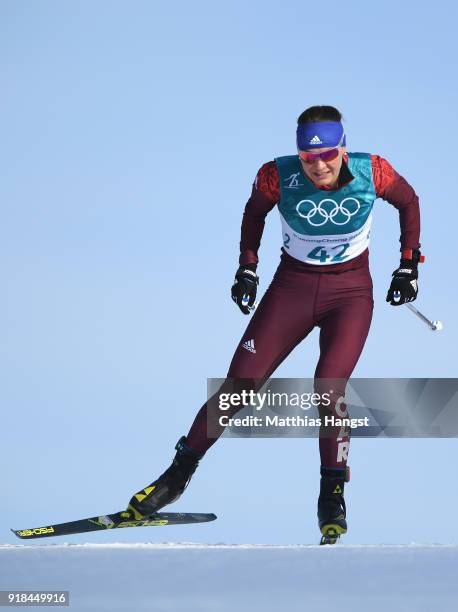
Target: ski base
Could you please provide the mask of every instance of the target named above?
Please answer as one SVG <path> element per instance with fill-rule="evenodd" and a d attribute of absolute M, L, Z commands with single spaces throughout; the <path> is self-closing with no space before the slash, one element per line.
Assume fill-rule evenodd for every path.
<path fill-rule="evenodd" d="M 134 520 L 128 512 L 122 511 L 112 514 L 87 518 L 74 521 L 40 527 L 17 530 L 11 530 L 16 536 L 22 539 L 30 539 L 68 535 L 111 529 L 173 525 L 179 525 L 208 522 L 215 520 L 217 518 L 215 514 L 211 513 L 162 513 L 160 512 L 140 520 Z"/>

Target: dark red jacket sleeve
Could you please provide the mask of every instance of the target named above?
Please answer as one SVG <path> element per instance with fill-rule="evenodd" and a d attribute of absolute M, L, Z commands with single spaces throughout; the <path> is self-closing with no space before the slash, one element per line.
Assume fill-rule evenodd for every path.
<path fill-rule="evenodd" d="M 420 247 L 420 221 L 419 200 L 414 190 L 406 180 L 394 170 L 388 161 L 381 157 L 376 155 L 371 155 L 373 177 L 375 189 L 377 197 L 384 199 L 398 209 L 400 222 L 400 236 L 401 250 L 406 249 L 416 249 Z"/>
<path fill-rule="evenodd" d="M 262 166 L 258 172 L 254 181 L 251 195 L 245 207 L 242 222 L 241 230 L 240 253 L 239 261 L 240 265 L 245 265 L 249 263 L 258 263 L 258 251 L 265 224 L 265 219 L 267 215 L 279 201 L 280 195 L 279 177 L 277 167 L 275 161 L 270 161 Z"/>

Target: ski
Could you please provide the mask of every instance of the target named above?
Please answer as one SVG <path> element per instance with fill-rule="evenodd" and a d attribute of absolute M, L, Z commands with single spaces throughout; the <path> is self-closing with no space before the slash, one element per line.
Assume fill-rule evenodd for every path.
<path fill-rule="evenodd" d="M 128 512 L 123 511 L 112 514 L 82 519 L 63 523 L 25 529 L 15 530 L 11 530 L 16 536 L 22 539 L 30 539 L 68 535 L 111 529 L 173 525 L 178 525 L 208 522 L 217 519 L 216 515 L 212 513 L 157 513 L 141 520 L 132 519 Z"/>
<path fill-rule="evenodd" d="M 319 544 L 320 546 L 325 545 L 332 545 L 336 544 L 337 541 L 339 537 L 340 536 L 334 537 L 327 535 L 325 536 L 323 535 L 320 540 Z"/>

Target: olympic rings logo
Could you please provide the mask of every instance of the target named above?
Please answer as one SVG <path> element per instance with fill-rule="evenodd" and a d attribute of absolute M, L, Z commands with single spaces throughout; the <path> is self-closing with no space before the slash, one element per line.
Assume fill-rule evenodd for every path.
<path fill-rule="evenodd" d="M 347 224 L 353 216 L 357 214 L 361 207 L 360 201 L 353 197 L 349 197 L 344 199 L 339 203 L 332 199 L 328 198 L 322 200 L 317 204 L 311 200 L 302 200 L 297 204 L 296 209 L 297 213 L 303 218 L 307 220 L 312 226 L 319 227 L 324 225 L 329 221 L 335 225 L 341 226 Z"/>

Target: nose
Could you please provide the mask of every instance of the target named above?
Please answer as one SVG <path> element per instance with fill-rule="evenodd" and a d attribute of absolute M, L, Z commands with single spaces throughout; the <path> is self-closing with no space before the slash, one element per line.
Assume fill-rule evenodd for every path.
<path fill-rule="evenodd" d="M 314 165 L 315 169 L 322 170 L 326 169 L 327 167 L 325 162 L 319 158 L 315 160 Z"/>

